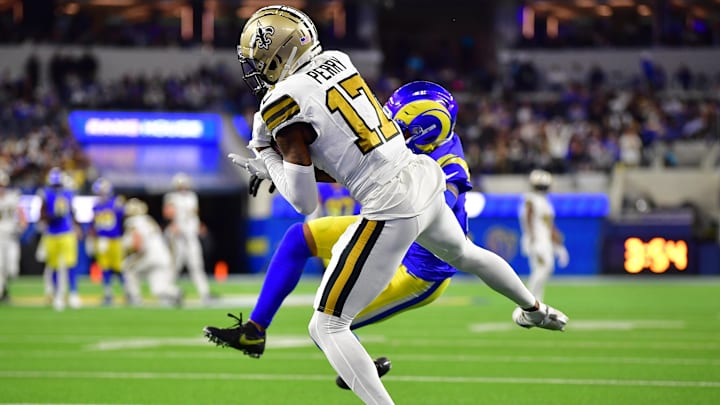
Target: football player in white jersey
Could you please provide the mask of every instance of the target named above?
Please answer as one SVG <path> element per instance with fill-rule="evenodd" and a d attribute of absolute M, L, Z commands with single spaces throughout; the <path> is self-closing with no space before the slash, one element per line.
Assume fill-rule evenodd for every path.
<path fill-rule="evenodd" d="M 530 274 L 527 284 L 529 289 L 539 300 L 543 300 L 545 286 L 554 271 L 555 265 L 554 261 L 556 255 L 559 267 L 566 267 L 569 261 L 569 255 L 563 243 L 562 234 L 555 225 L 555 211 L 548 198 L 547 193 L 552 183 L 552 176 L 548 171 L 536 169 L 530 173 L 529 180 L 532 190 L 524 194 L 522 203 L 519 210 L 519 217 L 522 234 L 521 239 L 521 251 L 529 260 Z"/>
<path fill-rule="evenodd" d="M 245 81 L 262 100 L 253 125 L 253 136 L 249 146 L 259 155 L 252 165 L 261 175 L 271 179 L 280 193 L 303 215 L 314 212 L 318 202 L 316 181 L 336 181 L 346 187 L 363 208 L 358 220 L 347 228 L 333 248 L 333 253 L 315 298 L 313 315 L 309 325 L 310 335 L 342 379 L 364 403 L 387 404 L 394 403 L 380 380 L 374 362 L 349 328 L 353 319 L 379 295 L 390 281 L 410 245 L 415 241 L 456 268 L 479 276 L 491 287 L 505 295 L 523 309 L 514 321 L 522 326 L 563 330 L 567 321 L 567 316 L 536 299 L 506 262 L 497 255 L 473 244 L 467 237 L 445 200 L 445 176 L 440 166 L 430 156 L 414 154 L 407 148 L 399 125 L 390 119 L 347 55 L 338 51 L 322 51 L 314 24 L 304 13 L 288 6 L 269 6 L 256 11 L 247 22 L 240 36 L 238 51 Z M 246 339 L 239 324 L 235 338 L 241 342 Z"/>
<path fill-rule="evenodd" d="M 147 279 L 151 292 L 161 304 L 179 306 L 182 301 L 182 292 L 176 283 L 176 273 L 173 267 L 171 254 L 159 226 L 155 220 L 147 214 L 147 205 L 136 197 L 128 200 L 125 206 L 125 214 L 123 240 L 124 249 L 130 254 L 124 260 L 123 267 L 125 278 L 125 287 L 130 305 L 139 305 L 142 301 L 140 284 L 142 279 Z"/>
<path fill-rule="evenodd" d="M 192 180 L 186 173 L 178 173 L 173 177 L 172 182 L 174 190 L 165 195 L 163 201 L 163 217 L 169 221 L 165 231 L 173 256 L 176 271 L 178 276 L 185 267 L 203 303 L 208 303 L 212 300 L 204 262 L 202 249 L 199 238 L 200 226 L 198 196 L 192 189 Z"/>
<path fill-rule="evenodd" d="M 20 252 L 19 236 L 24 230 L 27 225 L 27 221 L 24 212 L 20 206 L 20 195 L 16 190 L 9 188 L 10 184 L 10 179 L 8 174 L 0 169 L 0 303 L 9 300 L 8 284 L 10 278 L 15 278 L 19 274 Z"/>

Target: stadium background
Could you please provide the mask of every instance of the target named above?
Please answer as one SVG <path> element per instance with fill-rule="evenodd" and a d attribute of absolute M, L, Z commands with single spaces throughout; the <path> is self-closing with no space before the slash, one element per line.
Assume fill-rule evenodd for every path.
<path fill-rule="evenodd" d="M 644 255 L 646 265 L 629 271 L 642 274 L 719 274 L 720 200 L 718 96 L 720 92 L 720 2 L 667 0 L 645 1 L 451 1 L 438 8 L 431 1 L 296 1 L 288 3 L 306 10 L 317 22 L 325 49 L 340 48 L 350 53 L 382 100 L 401 83 L 415 79 L 435 80 L 452 90 L 461 103 L 457 132 L 463 137 L 479 202 L 487 208 L 470 222 L 474 240 L 501 253 L 524 275 L 528 268 L 519 254 L 514 202 L 527 187 L 525 176 L 532 168 L 543 167 L 555 173 L 554 194 L 563 201 L 558 213 L 559 226 L 568 236 L 571 266 L 558 274 L 587 275 L 626 273 L 626 255 Z M 121 194 L 145 198 L 159 221 L 160 196 L 169 189 L 171 175 L 181 170 L 190 174 L 201 197 L 201 216 L 211 232 L 205 246 L 209 273 L 220 260 L 228 264 L 231 273 L 260 273 L 287 224 L 300 219 L 267 193 L 256 199 L 246 198 L 247 178 L 223 158 L 228 152 L 243 150 L 249 135 L 247 122 L 257 105 L 239 78 L 233 46 L 245 18 L 268 1 L 249 1 L 3 0 L 0 5 L 2 167 L 12 173 L 13 184 L 32 196 L 48 168 L 56 164 L 73 173 L 82 195 L 97 175 L 109 178 Z M 30 229 L 23 237 L 23 274 L 40 272 L 31 254 L 38 236 Z M 648 247 L 625 252 L 625 240 L 638 236 Z M 33 201 L 25 200 L 32 218 Z"/>
<path fill-rule="evenodd" d="M 394 370 L 382 379 L 399 404 L 716 404 L 720 387 L 720 314 L 717 297 L 720 268 L 720 1 L 662 0 L 486 1 L 371 0 L 366 1 L 298 0 L 286 2 L 307 11 L 318 24 L 325 49 L 340 48 L 350 53 L 382 101 L 399 85 L 415 78 L 439 81 L 461 101 L 458 130 L 464 141 L 474 180 L 472 238 L 503 255 L 525 276 L 528 268 L 519 253 L 516 211 L 519 194 L 527 189 L 527 172 L 538 166 L 554 173 L 553 199 L 571 256 L 568 269 L 558 269 L 546 292 L 548 301 L 569 312 L 570 326 L 564 334 L 517 328 L 510 319 L 513 304 L 472 277 L 458 277 L 435 304 L 357 331 L 369 353 L 390 356 Z M 257 361 L 207 343 L 200 334 L 203 325 L 227 325 L 226 310 L 246 313 L 253 305 L 268 258 L 288 224 L 301 220 L 274 194 L 247 197 L 247 177 L 224 158 L 228 152 L 245 151 L 249 120 L 256 103 L 239 77 L 234 47 L 240 27 L 255 9 L 270 2 L 251 0 L 0 0 L 0 168 L 11 171 L 13 185 L 22 188 L 31 219 L 38 210 L 33 194 L 52 165 L 71 172 L 83 196 L 96 176 L 108 176 L 122 194 L 147 199 L 152 215 L 160 221 L 161 198 L 177 170 L 191 174 L 200 197 L 201 215 L 212 235 L 205 240 L 207 272 L 212 275 L 218 262 L 226 262 L 233 277 L 210 282 L 221 298 L 215 305 L 201 306 L 188 280 L 181 280 L 188 299 L 182 309 L 158 307 L 150 298 L 143 308 L 101 306 L 102 287 L 86 276 L 79 281 L 84 308 L 57 312 L 48 307 L 34 254 L 37 236 L 31 227 L 23 236 L 22 276 L 11 283 L 11 304 L 0 304 L 0 404 L 194 404 L 240 403 L 347 404 L 355 397 L 334 387 L 335 373 L 307 336 L 307 323 L 317 277 L 304 278 L 276 317 L 263 358 Z M 88 221 L 88 198 L 77 200 L 79 220 Z M 646 245 L 625 249 L 627 238 L 637 238 Z M 86 256 L 78 269 L 89 272 Z M 316 262 L 307 271 L 319 272 Z"/>

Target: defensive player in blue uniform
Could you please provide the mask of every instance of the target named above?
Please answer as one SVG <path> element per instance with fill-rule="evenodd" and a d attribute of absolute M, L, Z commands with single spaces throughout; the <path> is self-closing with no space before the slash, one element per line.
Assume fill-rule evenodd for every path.
<path fill-rule="evenodd" d="M 446 175 L 447 187 L 444 198 L 454 212 L 458 221 L 467 234 L 468 228 L 465 207 L 465 193 L 471 189 L 469 168 L 465 161 L 460 138 L 453 132 L 458 108 L 452 95 L 444 88 L 434 83 L 416 80 L 400 88 L 390 98 L 385 106 L 391 116 L 403 129 L 408 147 L 415 153 L 429 155 L 439 163 Z M 263 354 L 265 343 L 265 332 L 282 303 L 299 282 L 306 260 L 313 256 L 321 257 L 327 263 L 331 256 L 331 249 L 344 230 L 358 219 L 353 216 L 330 216 L 295 224 L 289 228 L 270 262 L 260 295 L 247 323 L 243 324 L 241 318 L 236 318 L 241 325 L 245 340 L 232 339 L 231 329 L 206 328 L 205 333 L 212 341 L 220 345 L 233 347 L 252 357 L 258 357 Z M 409 250 L 391 282 L 379 296 L 353 320 L 351 330 L 381 321 L 409 309 L 421 307 L 433 301 L 444 292 L 457 270 L 439 259 L 415 242 Z M 390 370 L 390 361 L 382 357 L 375 360 L 376 367 L 381 376 Z M 336 383 L 342 388 L 349 388 L 339 376 Z"/>
<path fill-rule="evenodd" d="M 537 300 L 525 286 L 512 268 L 502 257 L 473 243 L 467 236 L 445 201 L 446 177 L 441 167 L 430 156 L 414 154 L 406 146 L 401 127 L 387 115 L 349 56 L 342 51 L 322 49 L 314 23 L 306 14 L 290 6 L 274 5 L 260 8 L 248 19 L 239 38 L 237 50 L 245 82 L 261 100 L 253 121 L 253 134 L 249 145 L 258 157 L 246 162 L 246 168 L 260 169 L 254 174 L 271 179 L 279 191 L 300 214 L 308 215 L 317 208 L 317 181 L 334 181 L 344 185 L 362 206 L 361 215 L 341 236 L 333 248 L 332 257 L 316 292 L 308 332 L 334 369 L 365 403 L 392 404 L 392 398 L 380 379 L 373 361 L 351 330 L 355 318 L 379 296 L 392 280 L 407 251 L 415 241 L 461 271 L 478 276 L 490 287 L 523 309 L 514 320 L 519 324 L 553 330 L 564 330 L 568 319 L 565 314 Z M 248 339 L 240 325 L 227 331 L 226 339 L 239 345 Z"/>
<path fill-rule="evenodd" d="M 94 216 L 92 226 L 90 230 L 91 240 L 90 246 L 94 254 L 97 264 L 102 271 L 103 283 L 103 305 L 111 305 L 113 300 L 112 280 L 115 276 L 123 286 L 124 282 L 122 270 L 124 251 L 122 241 L 125 197 L 114 194 L 113 187 L 109 180 L 100 177 L 92 184 L 92 191 L 98 198 L 93 207 Z"/>
<path fill-rule="evenodd" d="M 78 247 L 78 238 L 73 215 L 72 202 L 74 196 L 72 191 L 63 187 L 63 173 L 60 168 L 54 167 L 49 171 L 47 179 L 47 186 L 38 192 L 42 200 L 41 217 L 45 229 L 43 239 L 44 247 L 47 261 L 46 265 L 52 272 L 54 291 L 53 305 L 56 310 L 63 310 L 66 305 L 66 295 L 69 287 L 69 306 L 76 309 L 82 305 L 77 289 L 77 281 L 75 267 L 77 263 Z"/>
<path fill-rule="evenodd" d="M 314 219 L 327 216 L 337 216 L 358 215 L 360 212 L 360 205 L 352 197 L 347 189 L 338 183 L 318 183 L 318 191 L 319 201 L 317 210 L 306 218 L 306 220 Z"/>

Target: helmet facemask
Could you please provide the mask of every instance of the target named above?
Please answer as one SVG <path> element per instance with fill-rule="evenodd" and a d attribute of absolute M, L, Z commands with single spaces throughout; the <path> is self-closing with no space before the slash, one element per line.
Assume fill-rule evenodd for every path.
<path fill-rule="evenodd" d="M 405 135 L 407 146 L 416 153 L 429 153 L 453 138 L 457 112 L 457 105 L 453 97 L 446 89 L 432 82 L 416 81 L 407 84 L 395 91 L 388 100 L 385 105 L 390 117 L 399 125 Z"/>
<path fill-rule="evenodd" d="M 240 48 L 238 45 L 238 59 L 241 65 L 243 80 L 253 93 L 260 101 L 268 91 L 269 87 L 267 80 L 256 66 L 256 62 L 252 59 L 247 58 L 242 55 Z"/>
<path fill-rule="evenodd" d="M 254 94 L 261 98 L 271 86 L 283 80 L 296 71 L 315 56 L 320 53 L 322 49 L 317 38 L 317 31 L 311 20 L 303 13 L 298 10 L 285 6 L 269 6 L 256 11 L 249 19 L 242 31 L 237 48 L 238 56 L 242 67 L 244 80 Z"/>
<path fill-rule="evenodd" d="M 551 173 L 544 170 L 539 169 L 535 169 L 530 173 L 529 177 L 529 181 L 532 188 L 537 191 L 543 193 L 548 191 L 552 184 L 553 179 Z"/>

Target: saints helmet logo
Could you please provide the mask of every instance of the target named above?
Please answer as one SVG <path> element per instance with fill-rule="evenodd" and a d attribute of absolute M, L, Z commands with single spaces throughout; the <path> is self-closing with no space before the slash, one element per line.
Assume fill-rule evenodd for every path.
<path fill-rule="evenodd" d="M 258 25 L 257 30 L 254 37 L 254 42 L 258 48 L 269 50 L 269 46 L 271 45 L 272 41 L 273 40 L 269 37 L 273 35 L 275 30 L 274 27 L 270 26 L 265 27 L 265 26 Z"/>

